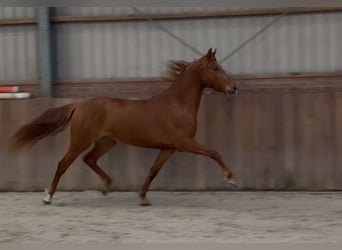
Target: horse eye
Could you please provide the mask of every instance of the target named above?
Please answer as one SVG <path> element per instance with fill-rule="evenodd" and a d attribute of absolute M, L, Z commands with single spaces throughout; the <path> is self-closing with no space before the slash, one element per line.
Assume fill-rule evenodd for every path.
<path fill-rule="evenodd" d="M 219 67 L 217 67 L 213 68 L 214 71 L 218 71 L 219 69 Z"/>

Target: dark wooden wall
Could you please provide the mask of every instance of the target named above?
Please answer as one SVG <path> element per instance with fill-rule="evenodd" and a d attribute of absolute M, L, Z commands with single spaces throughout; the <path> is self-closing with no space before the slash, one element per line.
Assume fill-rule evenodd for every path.
<path fill-rule="evenodd" d="M 285 190 L 342 190 L 342 77 L 338 75 L 325 75 L 321 76 L 246 77 L 239 78 L 240 94 L 230 99 L 220 94 L 204 94 L 198 118 L 199 122 L 197 137 L 198 141 L 218 150 L 235 173 L 237 181 L 241 190 L 262 190 L 266 189 Z M 57 163 L 66 150 L 68 143 L 68 130 L 56 136 L 41 141 L 30 150 L 26 150 L 15 155 L 10 155 L 6 150 L 6 141 L 11 133 L 20 126 L 50 107 L 82 100 L 59 98 L 49 99 L 37 98 L 28 100 L 16 100 L 0 101 L 0 190 L 40 190 L 49 185 L 55 171 Z M 152 189 L 173 190 L 197 190 L 228 189 L 219 167 L 211 159 L 186 153 L 178 153 L 169 160 L 152 185 Z M 100 160 L 100 165 L 113 177 L 114 183 L 113 190 L 136 190 L 142 184 L 158 150 L 137 148 L 124 145 L 119 145 Z M 70 190 L 96 189 L 102 187 L 99 179 L 79 158 L 62 178 L 59 189 Z M 114 82 L 103 88 L 97 84 L 96 89 L 103 89 L 115 96 L 126 97 L 132 96 L 145 97 L 146 93 L 158 93 L 169 85 L 157 81 L 150 84 L 133 82 L 118 90 Z M 138 93 L 143 89 L 145 94 Z M 74 89 L 79 85 L 73 84 Z M 64 86 L 61 82 L 59 87 Z"/>

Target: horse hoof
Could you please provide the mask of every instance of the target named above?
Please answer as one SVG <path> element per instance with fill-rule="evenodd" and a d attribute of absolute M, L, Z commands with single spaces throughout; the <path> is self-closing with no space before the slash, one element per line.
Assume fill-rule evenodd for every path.
<path fill-rule="evenodd" d="M 49 190 L 46 188 L 45 190 L 46 196 L 43 200 L 43 203 L 47 205 L 51 204 L 52 197 L 49 193 Z"/>
<path fill-rule="evenodd" d="M 49 200 L 43 199 L 43 203 L 46 205 L 50 205 L 51 204 L 51 200 Z"/>
<path fill-rule="evenodd" d="M 112 181 L 113 180 L 109 179 L 106 181 L 105 180 L 104 189 L 101 190 L 103 191 L 101 191 L 104 196 L 106 196 L 109 192 L 111 187 Z"/>
<path fill-rule="evenodd" d="M 239 188 L 238 187 L 236 183 L 232 183 L 228 182 L 231 188 L 235 191 Z"/>
<path fill-rule="evenodd" d="M 140 205 L 143 206 L 151 206 L 151 204 L 147 198 L 145 197 L 143 198 L 141 198 L 141 200 Z"/>
<path fill-rule="evenodd" d="M 238 188 L 236 182 L 233 180 L 228 180 L 226 177 L 225 179 L 233 190 L 237 190 Z"/>
<path fill-rule="evenodd" d="M 151 206 L 151 203 L 147 202 L 144 202 L 140 203 L 140 206 Z"/>

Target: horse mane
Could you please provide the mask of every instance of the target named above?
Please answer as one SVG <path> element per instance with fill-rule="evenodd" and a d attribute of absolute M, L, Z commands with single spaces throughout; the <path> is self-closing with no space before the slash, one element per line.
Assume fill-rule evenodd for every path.
<path fill-rule="evenodd" d="M 170 81 L 175 81 L 185 70 L 190 64 L 191 63 L 186 61 L 180 60 L 172 60 L 167 63 L 167 72 L 166 70 L 165 75 L 163 78 Z"/>

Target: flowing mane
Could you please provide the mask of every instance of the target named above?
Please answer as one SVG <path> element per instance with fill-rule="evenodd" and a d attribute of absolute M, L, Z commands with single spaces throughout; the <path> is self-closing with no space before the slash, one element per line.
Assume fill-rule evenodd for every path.
<path fill-rule="evenodd" d="M 165 73 L 164 74 L 163 78 L 166 80 L 174 82 L 189 66 L 193 64 L 198 62 L 200 63 L 199 67 L 203 67 L 209 62 L 210 62 L 206 56 L 202 56 L 204 57 L 198 59 L 191 62 L 189 62 L 182 60 L 172 60 L 168 61 L 167 65 L 167 69 Z"/>
<path fill-rule="evenodd" d="M 167 63 L 167 70 L 164 77 L 163 78 L 170 81 L 175 81 L 185 70 L 189 65 L 191 63 L 186 61 L 180 60 L 172 60 Z"/>

